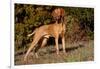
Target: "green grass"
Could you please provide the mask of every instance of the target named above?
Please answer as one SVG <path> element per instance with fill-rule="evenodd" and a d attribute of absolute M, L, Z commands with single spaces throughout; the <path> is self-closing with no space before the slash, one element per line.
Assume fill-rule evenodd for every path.
<path fill-rule="evenodd" d="M 67 62 L 65 63 L 70 62 L 74 62 L 89 61 L 93 61 L 94 59 L 94 44 L 93 40 L 89 40 L 91 41 L 84 41 L 86 42 L 81 41 L 77 43 L 72 44 L 70 43 L 71 44 L 66 44 L 66 54 L 63 54 L 62 47 L 60 43 L 59 45 L 60 49 L 60 53 L 59 57 L 56 53 L 55 47 L 50 45 L 50 46 L 45 47 L 40 49 L 38 52 L 39 58 L 38 59 L 34 56 L 31 55 L 31 53 L 28 57 L 28 63 L 27 64 L 40 64 L 55 63 L 60 63 Z M 15 55 L 15 65 L 22 65 L 26 63 L 23 62 L 23 58 L 25 54 L 26 53 L 18 54 L 20 52 L 16 53 L 18 55 Z"/>

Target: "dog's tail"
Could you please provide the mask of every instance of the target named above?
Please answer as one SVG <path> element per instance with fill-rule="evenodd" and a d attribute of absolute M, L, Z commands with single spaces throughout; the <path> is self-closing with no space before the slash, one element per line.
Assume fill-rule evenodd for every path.
<path fill-rule="evenodd" d="M 26 35 L 29 37 L 35 34 L 35 33 L 37 29 L 35 30 L 30 34 Z"/>
<path fill-rule="evenodd" d="M 27 35 L 29 37 L 33 35 L 34 33 L 35 35 L 35 31 L 33 32 L 32 33 Z"/>

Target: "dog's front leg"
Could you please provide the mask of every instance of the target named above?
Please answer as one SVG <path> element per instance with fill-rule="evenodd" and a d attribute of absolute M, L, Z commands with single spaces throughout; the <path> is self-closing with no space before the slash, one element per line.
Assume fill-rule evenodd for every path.
<path fill-rule="evenodd" d="M 63 52 L 65 53 L 66 52 L 65 49 L 65 39 L 63 35 L 62 40 Z"/>
<path fill-rule="evenodd" d="M 56 50 L 57 55 L 59 55 L 59 51 L 58 42 L 58 37 L 56 37 L 55 40 L 56 46 L 55 44 Z"/>

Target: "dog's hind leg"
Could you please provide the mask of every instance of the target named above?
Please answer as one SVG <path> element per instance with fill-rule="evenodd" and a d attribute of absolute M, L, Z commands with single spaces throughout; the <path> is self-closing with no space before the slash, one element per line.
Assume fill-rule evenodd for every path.
<path fill-rule="evenodd" d="M 36 36 L 35 34 L 33 42 L 32 41 L 31 45 L 25 55 L 24 60 L 25 62 L 27 58 L 27 57 L 30 52 L 35 46 L 38 42 L 40 40 L 41 36 Z"/>
<path fill-rule="evenodd" d="M 37 51 L 41 48 L 43 48 L 46 44 L 49 37 L 49 35 L 45 35 L 45 37 L 44 35 L 42 39 L 40 39 L 40 43 L 39 46 L 37 46 L 35 50 L 35 54 L 36 58 L 39 58 L 38 55 Z"/>
<path fill-rule="evenodd" d="M 46 45 L 47 41 L 48 38 L 44 38 L 42 42 L 41 47 L 42 48 Z"/>
<path fill-rule="evenodd" d="M 47 41 L 50 36 L 51 35 L 45 35 L 42 42 L 41 47 L 44 47 L 46 45 Z"/>

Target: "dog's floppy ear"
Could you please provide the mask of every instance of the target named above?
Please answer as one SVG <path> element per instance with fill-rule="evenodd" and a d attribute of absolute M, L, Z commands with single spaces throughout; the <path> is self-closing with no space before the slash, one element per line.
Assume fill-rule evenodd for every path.
<path fill-rule="evenodd" d="M 60 19 L 60 17 L 64 17 L 65 13 L 65 10 L 62 8 L 58 8 L 54 10 L 51 15 L 52 15 L 54 19 L 58 19 L 56 18 Z"/>

